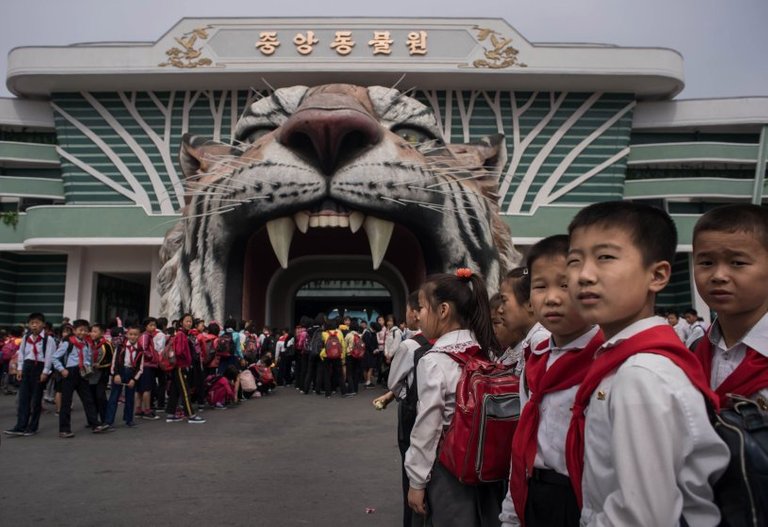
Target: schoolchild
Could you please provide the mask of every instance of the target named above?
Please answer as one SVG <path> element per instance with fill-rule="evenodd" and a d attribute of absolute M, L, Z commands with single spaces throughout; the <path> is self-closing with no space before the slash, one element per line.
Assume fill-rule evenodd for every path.
<path fill-rule="evenodd" d="M 92 397 L 98 413 L 100 424 L 105 422 L 108 403 L 106 394 L 108 385 L 110 378 L 110 371 L 114 349 L 111 342 L 106 339 L 103 325 L 98 323 L 91 326 L 88 343 L 93 353 L 93 370 L 88 379 Z"/>
<path fill-rule="evenodd" d="M 22 336 L 24 332 L 23 328 L 19 326 L 10 327 L 9 333 L 2 345 L 2 350 L 0 350 L 1 355 L 2 367 L 0 367 L 0 388 L 2 388 L 4 395 L 15 395 L 16 391 L 10 388 L 16 380 L 16 371 L 11 374 L 11 363 L 18 364 L 18 351 L 21 345 Z"/>
<path fill-rule="evenodd" d="M 346 343 L 343 335 L 340 329 L 338 329 L 339 324 L 338 317 L 327 321 L 325 329 L 322 334 L 323 344 L 323 348 L 319 355 L 322 362 L 323 374 L 323 385 L 325 392 L 325 397 L 330 398 L 333 391 L 337 388 L 341 391 L 343 397 L 346 393 L 346 388 L 344 382 L 342 365 L 346 359 L 347 351 Z M 329 357 L 332 345 L 338 347 L 337 352 L 339 357 Z"/>
<path fill-rule="evenodd" d="M 578 502 L 582 504 L 581 525 L 664 526 L 684 524 L 703 527 L 719 525 L 720 513 L 713 501 L 713 484 L 729 462 L 729 450 L 710 424 L 706 400 L 716 409 L 717 401 L 694 354 L 690 353 L 664 318 L 653 316 L 656 295 L 668 284 L 678 239 L 673 221 L 665 211 L 633 202 L 602 202 L 583 208 L 569 224 L 568 289 L 586 321 L 599 324 L 606 338 L 576 394 L 566 442 L 566 465 Z"/>
<path fill-rule="evenodd" d="M 294 377 L 295 379 L 294 385 L 298 391 L 302 391 L 308 360 L 308 335 L 307 328 L 311 326 L 311 318 L 302 316 L 294 332 L 294 346 L 296 350 L 295 367 Z"/>
<path fill-rule="evenodd" d="M 499 524 L 500 505 L 503 498 L 503 485 L 499 483 L 488 483 L 472 486 L 463 485 L 438 460 L 438 449 L 442 433 L 451 423 L 456 405 L 456 390 L 462 371 L 461 366 L 448 355 L 479 345 L 482 351 L 498 348 L 493 332 L 485 283 L 478 275 L 462 269 L 461 275 L 441 274 L 428 277 L 419 292 L 419 320 L 423 334 L 428 339 L 435 339 L 433 347 L 421 358 L 416 369 L 416 381 L 419 401 L 417 414 L 405 459 L 405 468 L 409 481 L 408 503 L 417 514 L 425 516 L 427 523 L 444 527 L 480 527 Z"/>
<path fill-rule="evenodd" d="M 136 388 L 142 378 L 145 355 L 139 343 L 141 334 L 138 326 L 128 325 L 125 329 L 126 338 L 119 348 L 115 350 L 110 370 L 111 388 L 106 418 L 103 424 L 97 428 L 95 432 L 103 432 L 113 426 L 117 412 L 118 402 L 125 386 L 123 419 L 127 427 L 135 427 L 133 402 Z"/>
<path fill-rule="evenodd" d="M 519 267 L 509 271 L 500 284 L 501 306 L 498 312 L 503 319 L 506 330 L 515 344 L 511 349 L 507 349 L 498 360 L 502 364 L 515 367 L 516 374 L 520 375 L 524 367 L 525 357 L 542 342 L 549 339 L 549 333 L 536 319 L 530 301 L 530 275 L 527 267 Z"/>
<path fill-rule="evenodd" d="M 389 393 L 375 400 L 385 407 L 391 399 L 398 399 L 398 408 L 397 439 L 401 457 L 401 464 L 404 510 L 403 523 L 404 527 L 410 527 L 412 523 L 412 512 L 408 504 L 409 480 L 404 466 L 405 460 L 405 455 L 410 445 L 410 437 L 417 413 L 415 392 L 417 388 L 414 384 L 414 371 L 417 361 L 415 354 L 420 350 L 420 356 L 428 350 L 430 344 L 420 331 L 419 322 L 419 290 L 410 293 L 407 301 L 405 322 L 411 336 L 400 343 L 393 357 L 388 380 Z"/>
<path fill-rule="evenodd" d="M 287 328 L 283 328 L 280 332 L 275 344 L 274 357 L 275 362 L 278 366 L 277 385 L 283 385 L 288 384 L 286 377 L 288 376 L 285 371 L 286 367 L 290 368 L 290 360 L 285 356 L 287 344 L 289 337 L 289 332 Z"/>
<path fill-rule="evenodd" d="M 376 384 L 385 384 L 384 379 L 384 374 L 386 373 L 387 369 L 385 365 L 385 359 L 384 352 L 387 330 L 384 316 L 378 316 L 376 321 L 378 329 L 376 335 L 378 344 L 375 352 L 376 358 L 377 379 Z"/>
<path fill-rule="evenodd" d="M 509 491 L 503 504 L 500 518 L 503 527 L 524 524 L 528 527 L 575 527 L 579 525 L 580 512 L 568 475 L 565 459 L 566 434 L 570 420 L 570 411 L 576 392 L 592 361 L 592 357 L 604 340 L 598 327 L 588 323 L 583 319 L 568 292 L 566 260 L 569 248 L 568 235 L 555 235 L 539 241 L 529 250 L 526 265 L 530 272 L 531 286 L 530 301 L 537 320 L 551 333 L 551 337 L 532 350 L 526 363 L 520 386 L 521 416 L 513 439 Z"/>
<path fill-rule="evenodd" d="M 347 351 L 346 361 L 345 376 L 347 384 L 347 396 L 356 396 L 363 371 L 362 366 L 365 355 L 365 344 L 360 333 L 359 326 L 354 322 L 350 324 L 349 329 L 345 337 Z M 363 354 L 360 356 L 357 350 L 362 350 Z"/>
<path fill-rule="evenodd" d="M 190 368 L 192 364 L 192 354 L 188 335 L 193 326 L 193 317 L 189 314 L 184 314 L 180 321 L 180 326 L 173 336 L 173 350 L 175 357 L 175 364 L 173 369 L 170 373 L 170 386 L 166 406 L 166 422 L 170 423 L 182 421 L 184 418 L 176 416 L 176 409 L 180 401 L 188 423 L 195 424 L 205 423 L 205 419 L 197 415 L 192 408 L 191 394 L 189 392 L 187 381 Z"/>
<path fill-rule="evenodd" d="M 152 400 L 151 409 L 157 412 L 165 412 L 166 395 L 168 383 L 168 376 L 159 366 L 156 370 L 156 375 L 157 379 L 155 387 L 152 394 Z M 156 322 L 157 330 L 153 338 L 154 349 L 159 353 L 163 353 L 168 336 L 168 320 L 164 317 L 157 317 Z"/>
<path fill-rule="evenodd" d="M 398 326 L 396 318 L 391 314 L 386 317 L 386 331 L 384 347 L 384 351 L 385 361 L 387 365 L 391 364 L 392 359 L 400 344 L 403 340 L 403 333 L 399 326 Z"/>
<path fill-rule="evenodd" d="M 730 406 L 732 402 L 727 394 L 733 394 L 754 400 L 763 413 L 768 412 L 768 209 L 757 205 L 740 204 L 720 207 L 703 214 L 694 228 L 693 247 L 694 278 L 699 293 L 710 308 L 717 313 L 717 318 L 694 352 L 704 366 L 705 373 L 722 406 Z"/>
<path fill-rule="evenodd" d="M 66 340 L 62 341 L 52 357 L 52 365 L 61 376 L 61 405 L 59 417 L 59 438 L 70 438 L 75 436 L 71 430 L 71 412 L 73 395 L 76 391 L 83 405 L 88 426 L 95 430 L 99 423 L 95 405 L 88 384 L 88 377 L 92 370 L 92 352 L 86 339 L 89 329 L 88 321 L 80 319 L 73 322 L 73 335 Z"/>
<path fill-rule="evenodd" d="M 206 405 L 205 388 L 205 376 L 204 371 L 202 342 L 205 326 L 205 322 L 201 319 L 193 319 L 193 328 L 189 331 L 188 336 L 189 345 L 191 356 L 191 365 L 188 376 L 188 384 L 191 394 L 193 402 L 198 408 Z"/>
<path fill-rule="evenodd" d="M 669 310 L 666 314 L 667 321 L 670 325 L 675 331 L 678 336 L 683 343 L 687 341 L 689 334 L 689 328 L 688 324 L 686 320 L 681 318 L 679 314 L 676 310 Z"/>
<path fill-rule="evenodd" d="M 507 329 L 503 315 L 503 306 L 501 294 L 497 292 L 490 297 L 489 301 L 491 318 L 495 335 L 500 347 L 500 352 L 492 358 L 497 362 L 501 360 L 505 353 L 511 354 L 513 348 L 517 343 L 515 334 Z"/>
<path fill-rule="evenodd" d="M 315 318 L 313 325 L 308 330 L 308 356 L 306 372 L 302 393 L 306 395 L 313 390 L 319 395 L 322 382 L 323 369 L 319 365 L 320 359 L 319 355 L 322 348 L 322 329 L 325 323 L 325 317 L 323 313 L 318 313 Z"/>
<path fill-rule="evenodd" d="M 19 383 L 18 396 L 17 421 L 14 427 L 4 432 L 8 435 L 15 436 L 30 436 L 37 433 L 41 414 L 43 393 L 51 368 L 52 357 L 56 347 L 55 339 L 44 330 L 45 316 L 41 313 L 31 313 L 28 318 L 27 329 L 23 335 L 16 355 L 17 365 L 16 379 Z"/>
<path fill-rule="evenodd" d="M 219 364 L 219 357 L 216 351 L 215 344 L 221 330 L 220 326 L 215 322 L 210 322 L 200 337 L 201 354 L 204 368 L 204 376 L 206 379 L 209 375 L 216 374 Z"/>
<path fill-rule="evenodd" d="M 689 330 L 688 337 L 685 343 L 686 347 L 692 351 L 694 351 L 699 342 L 706 334 L 708 327 L 703 318 L 700 317 L 695 309 L 689 309 L 684 312 L 684 317 L 689 325 Z"/>
<path fill-rule="evenodd" d="M 374 387 L 373 379 L 374 371 L 378 363 L 378 357 L 377 353 L 378 345 L 378 339 L 377 334 L 381 329 L 377 322 L 372 322 L 369 327 L 367 323 L 363 322 L 361 324 L 363 342 L 366 344 L 366 354 L 363 362 L 365 386 L 366 390 Z"/>
<path fill-rule="evenodd" d="M 139 402 L 137 416 L 146 420 L 156 420 L 160 418 L 151 407 L 151 402 L 152 394 L 156 387 L 158 366 L 158 362 L 160 357 L 160 352 L 155 347 L 154 343 L 157 332 L 157 320 L 153 317 L 148 317 L 142 323 L 143 331 L 138 339 L 138 347 L 139 351 L 142 355 L 142 372 L 138 382 L 135 388 Z"/>

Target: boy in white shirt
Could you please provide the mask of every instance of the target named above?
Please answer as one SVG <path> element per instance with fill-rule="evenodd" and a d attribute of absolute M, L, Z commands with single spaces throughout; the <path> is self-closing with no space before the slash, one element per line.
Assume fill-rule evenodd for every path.
<path fill-rule="evenodd" d="M 663 318 L 653 316 L 655 296 L 668 284 L 677 243 L 676 229 L 669 215 L 659 209 L 632 202 L 605 202 L 591 205 L 578 213 L 569 226 L 568 289 L 584 319 L 599 324 L 606 337 L 576 395 L 566 445 L 566 464 L 578 500 L 583 501 L 581 525 L 662 526 L 685 524 L 698 527 L 718 526 L 721 514 L 713 501 L 712 486 L 729 462 L 729 450 L 711 426 L 706 405 L 718 406 L 700 365 Z"/>
<path fill-rule="evenodd" d="M 521 415 L 512 443 L 512 461 L 509 490 L 503 504 L 500 518 L 503 527 L 522 525 L 529 527 L 579 527 L 580 512 L 568 475 L 565 460 L 566 434 L 570 420 L 570 409 L 579 386 L 591 364 L 593 355 L 604 340 L 598 326 L 587 323 L 579 313 L 567 290 L 566 261 L 569 246 L 568 235 L 556 235 L 542 240 L 533 246 L 528 254 L 527 263 L 531 279 L 530 302 L 537 320 L 551 333 L 551 338 L 540 343 L 529 355 L 520 385 Z"/>

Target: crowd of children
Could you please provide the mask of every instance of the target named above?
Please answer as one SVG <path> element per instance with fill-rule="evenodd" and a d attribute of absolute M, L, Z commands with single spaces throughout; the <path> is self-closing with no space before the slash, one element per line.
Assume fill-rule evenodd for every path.
<path fill-rule="evenodd" d="M 750 448 L 758 462 L 768 453 L 765 434 L 768 423 L 768 208 L 750 205 L 725 206 L 708 212 L 699 219 L 693 234 L 693 267 L 697 291 L 717 317 L 710 327 L 694 310 L 659 312 L 654 308 L 657 295 L 669 282 L 677 244 L 677 229 L 666 211 L 629 202 L 609 202 L 587 206 L 572 220 L 567 233 L 543 239 L 530 249 L 524 266 L 510 271 L 488 303 L 485 286 L 470 270 L 428 277 L 408 311 L 418 313 L 413 328 L 422 331 L 401 344 L 393 356 L 389 393 L 373 401 L 380 410 L 393 400 L 399 401 L 398 438 L 403 453 L 405 525 L 476 526 L 573 526 L 582 525 L 663 526 L 768 525 L 768 492 L 758 468 L 746 465 Z M 479 346 L 481 359 L 519 375 L 520 416 L 511 443 L 508 481 L 466 484 L 450 466 L 457 449 L 447 444 L 458 412 L 457 390 L 462 388 L 462 412 L 471 403 L 462 384 L 474 374 L 451 355 L 465 355 Z M 741 451 L 723 440 L 723 415 L 732 407 L 745 416 L 742 436 L 752 434 Z M 480 428 L 478 434 L 494 432 Z"/>
<path fill-rule="evenodd" d="M 384 346 L 379 346 L 379 336 L 364 323 L 358 324 L 349 319 L 340 321 L 319 315 L 315 321 L 304 317 L 293 331 L 264 329 L 259 333 L 253 325 L 227 320 L 222 326 L 216 322 L 206 323 L 187 314 L 168 326 L 166 319 L 149 317 L 140 324 L 115 320 L 107 327 L 82 320 L 67 321 L 56 332 L 41 313 L 31 313 L 25 327 L 12 327 L 1 334 L 4 393 L 17 396 L 17 423 L 4 432 L 10 436 L 33 436 L 38 432 L 43 400 L 56 404 L 61 439 L 74 437 L 71 427 L 72 398 L 76 392 L 81 401 L 88 425 L 97 434 L 114 428 L 119 405 L 123 404 L 122 419 L 126 427 L 135 427 L 137 419 L 156 420 L 164 413 L 166 422 L 206 423 L 199 413 L 204 408 L 222 409 L 269 393 L 278 385 L 293 385 L 304 393 L 314 392 L 329 397 L 336 391 L 347 397 L 357 395 L 359 385 L 367 379 L 366 386 L 372 386 L 373 371 L 382 369 L 378 356 L 384 356 Z M 383 317 L 380 323 L 371 324 L 385 337 L 387 324 Z"/>
<path fill-rule="evenodd" d="M 387 382 L 390 391 L 373 401 L 378 410 L 398 401 L 398 436 L 403 468 L 403 525 L 474 526 L 709 526 L 737 524 L 731 514 L 747 514 L 755 525 L 768 525 L 767 490 L 745 476 L 750 492 L 723 492 L 721 476 L 739 460 L 712 424 L 730 406 L 755 408 L 764 429 L 768 424 L 768 209 L 754 205 L 730 205 L 710 210 L 699 219 L 693 233 L 693 268 L 697 291 L 717 317 L 710 327 L 695 311 L 658 313 L 655 298 L 669 284 L 677 243 L 677 230 L 670 216 L 660 209 L 632 202 L 606 202 L 587 206 L 574 217 L 566 233 L 543 239 L 530 249 L 524 266 L 509 271 L 490 300 L 484 279 L 469 269 L 431 276 L 409 297 L 404 327 L 389 316 L 372 323 L 303 318 L 293 332 L 239 331 L 234 321 L 206 324 L 187 314 L 167 331 L 164 320 L 147 319 L 141 327 L 129 324 L 108 329 L 76 320 L 64 335 L 55 337 L 40 313 L 30 315 L 26 330 L 12 329 L 2 350 L 17 382 L 19 403 L 17 423 L 6 435 L 35 435 L 47 384 L 60 394 L 60 435 L 71 438 L 70 407 L 74 392 L 81 398 L 88 423 L 98 433 L 113 427 L 120 396 L 125 398 L 123 421 L 131 427 L 135 418 L 157 419 L 156 411 L 166 409 L 166 421 L 204 422 L 198 413 L 205 403 L 217 408 L 268 391 L 275 382 L 292 384 L 303 393 L 356 395 L 361 383 Z M 513 378 L 520 417 L 509 440 L 504 470 L 508 478 L 473 481 L 456 473 L 456 415 L 468 412 L 467 380 L 479 367 Z M 507 409 L 490 399 L 488 410 L 502 416 Z M 733 501 L 749 497 L 751 506 L 728 507 Z M 494 428 L 481 431 L 493 438 Z"/>

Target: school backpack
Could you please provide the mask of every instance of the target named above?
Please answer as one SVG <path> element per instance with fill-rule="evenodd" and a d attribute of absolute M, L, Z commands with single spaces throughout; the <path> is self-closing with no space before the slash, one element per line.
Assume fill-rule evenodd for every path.
<path fill-rule="evenodd" d="M 326 359 L 333 360 L 340 359 L 342 355 L 342 345 L 337 331 L 329 331 L 325 344 Z"/>
<path fill-rule="evenodd" d="M 295 349 L 299 351 L 300 354 L 304 354 L 307 350 L 308 338 L 308 334 L 306 330 L 301 330 L 296 340 L 295 345 Z"/>
<path fill-rule="evenodd" d="M 259 381 L 262 385 L 269 386 L 274 386 L 275 382 L 274 376 L 272 371 L 270 367 L 258 361 L 254 366 Z"/>
<path fill-rule="evenodd" d="M 398 443 L 406 449 L 410 446 L 410 435 L 416 419 L 417 414 L 418 394 L 416 369 L 421 358 L 431 349 L 432 345 L 424 335 L 420 333 L 410 337 L 420 345 L 414 352 L 413 365 L 413 380 L 411 384 L 406 384 L 406 397 L 399 403 L 400 417 L 398 423 Z"/>
<path fill-rule="evenodd" d="M 725 472 L 714 486 L 715 501 L 720 509 L 722 518 L 721 526 L 736 527 L 746 526 L 755 527 L 768 525 L 768 418 L 754 401 L 736 396 L 731 396 L 734 403 L 732 408 L 726 408 L 713 415 L 713 422 L 715 429 L 728 446 L 731 454 L 731 460 Z"/>
<path fill-rule="evenodd" d="M 480 347 L 474 345 L 459 353 L 447 353 L 463 368 L 456 390 L 456 406 L 454 415 L 447 431 L 444 435 L 439 460 L 461 483 L 472 485 L 488 482 L 501 481 L 508 479 L 510 460 L 510 447 L 520 414 L 519 381 L 512 368 L 490 361 L 480 356 Z"/>
<path fill-rule="evenodd" d="M 350 356 L 354 359 L 360 360 L 364 357 L 365 353 L 365 344 L 359 334 L 353 334 L 353 345 L 350 351 Z"/>
<path fill-rule="evenodd" d="M 9 363 L 16 353 L 20 347 L 16 343 L 14 338 L 9 338 L 3 346 L 2 346 L 0 363 L 4 364 Z"/>
<path fill-rule="evenodd" d="M 207 368 L 218 368 L 220 360 L 216 352 L 215 341 L 215 337 L 208 335 L 203 339 L 202 346 L 202 359 L 203 365 Z"/>
<path fill-rule="evenodd" d="M 257 360 L 259 356 L 260 346 L 259 340 L 257 335 L 251 333 L 247 333 L 245 339 L 244 354 L 246 358 L 249 362 L 253 362 Z"/>
<path fill-rule="evenodd" d="M 176 363 L 176 358 L 174 344 L 174 338 L 168 338 L 166 341 L 165 346 L 163 350 L 160 355 L 160 359 L 158 365 L 161 370 L 167 373 L 172 372 L 175 367 Z"/>
<path fill-rule="evenodd" d="M 235 345 L 233 337 L 231 332 L 226 331 L 221 335 L 219 336 L 216 342 L 216 354 L 223 358 L 227 358 L 234 355 L 235 349 Z"/>
<path fill-rule="evenodd" d="M 264 339 L 261 339 L 261 355 L 263 355 L 270 352 L 274 353 L 275 349 L 275 345 L 276 341 L 272 335 L 266 336 L 268 335 L 263 335 Z"/>
<path fill-rule="evenodd" d="M 250 370 L 247 369 L 239 373 L 240 388 L 244 393 L 248 393 L 256 391 L 257 387 L 256 381 L 254 375 Z"/>
<path fill-rule="evenodd" d="M 313 332 L 311 337 L 309 340 L 309 353 L 310 357 L 314 357 L 318 356 L 321 352 L 324 344 L 322 338 L 322 330 L 320 327 L 316 327 Z"/>

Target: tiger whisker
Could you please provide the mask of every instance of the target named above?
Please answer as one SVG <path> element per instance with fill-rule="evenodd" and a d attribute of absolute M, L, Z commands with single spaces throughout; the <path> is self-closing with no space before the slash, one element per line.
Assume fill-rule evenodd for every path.
<path fill-rule="evenodd" d="M 391 87 L 390 89 L 394 89 L 393 90 L 397 89 L 397 87 L 405 78 L 407 74 L 405 73 L 403 73 L 398 79 Z"/>
<path fill-rule="evenodd" d="M 398 204 L 402 206 L 405 206 L 405 203 L 403 203 L 397 199 L 388 197 L 386 196 L 380 196 L 380 199 L 393 202 Z"/>

